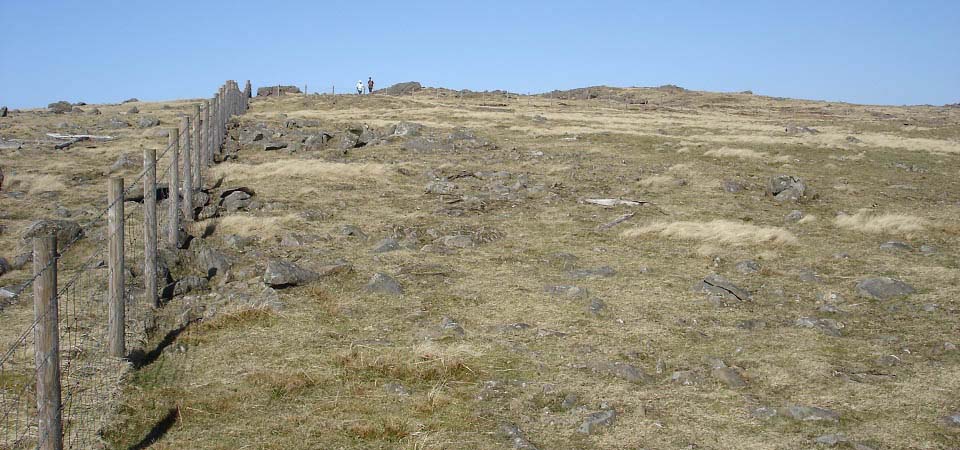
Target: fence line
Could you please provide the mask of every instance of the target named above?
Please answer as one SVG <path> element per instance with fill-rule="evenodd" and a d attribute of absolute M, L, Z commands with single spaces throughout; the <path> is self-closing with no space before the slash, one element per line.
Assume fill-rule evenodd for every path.
<path fill-rule="evenodd" d="M 212 165 L 216 154 L 222 150 L 229 118 L 244 113 L 250 104 L 250 82 L 242 92 L 235 81 L 227 81 L 211 99 L 200 102 L 181 120 L 180 128 L 170 130 L 168 145 L 160 152 L 145 148 L 143 170 L 126 186 L 122 178 L 110 178 L 106 205 L 93 220 L 59 243 L 57 238 L 58 226 L 52 222 L 38 227 L 32 241 L 34 275 L 13 293 L 18 300 L 32 287 L 34 304 L 32 318 L 20 317 L 29 323 L 0 354 L 0 449 L 49 449 L 102 447 L 99 434 L 115 412 L 123 376 L 130 370 L 128 343 L 145 344 L 152 319 L 160 306 L 161 262 L 158 247 L 179 248 L 184 244 L 183 224 L 195 218 L 195 194 L 202 190 L 203 169 Z M 85 255 L 77 244 L 84 237 L 104 236 Z M 158 211 L 160 197 L 166 195 L 168 210 Z M 57 285 L 60 275 L 67 281 L 61 286 Z M 158 180 L 168 180 L 165 191 Z M 166 164 L 160 162 L 169 154 Z"/>

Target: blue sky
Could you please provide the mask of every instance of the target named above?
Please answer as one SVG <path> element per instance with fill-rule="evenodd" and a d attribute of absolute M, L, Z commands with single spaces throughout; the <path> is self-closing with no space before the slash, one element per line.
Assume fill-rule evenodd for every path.
<path fill-rule="evenodd" d="M 594 85 L 651 86 L 674 84 L 697 90 L 724 91 L 753 90 L 756 94 L 877 104 L 940 104 L 960 102 L 960 1 L 651 1 L 534 2 L 489 0 L 480 2 L 314 1 L 104 1 L 0 0 L 0 104 L 15 107 L 43 106 L 54 101 L 116 102 L 131 97 L 152 100 L 208 96 L 224 79 L 251 80 L 255 86 L 278 84 L 308 85 L 311 91 L 347 90 L 358 80 L 373 76 L 379 88 L 396 82 L 415 80 L 431 86 L 532 93 Z"/>

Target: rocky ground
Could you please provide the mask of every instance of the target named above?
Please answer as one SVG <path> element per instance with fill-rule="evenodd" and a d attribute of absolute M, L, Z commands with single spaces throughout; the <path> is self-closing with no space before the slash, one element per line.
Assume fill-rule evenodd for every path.
<path fill-rule="evenodd" d="M 405 88 L 402 95 L 342 96 L 288 94 L 256 99 L 247 115 L 234 120 L 219 164 L 210 171 L 188 246 L 162 255 L 170 274 L 164 316 L 144 348 L 156 357 L 129 373 L 119 417 L 104 434 L 111 447 L 128 448 L 154 432 L 155 448 L 946 448 L 960 447 L 960 195 L 960 110 L 948 107 L 878 107 L 696 92 L 670 86 L 653 89 L 590 88 L 535 96 Z M 8 261 L 0 286 L 23 281 L 21 232 L 41 217 L 84 223 L 104 201 L 105 173 L 136 174 L 141 145 L 162 149 L 167 128 L 191 101 L 151 104 L 56 106 L 44 111 L 15 111 L 0 120 L 0 164 L 6 176 L 0 195 L 0 255 Z M 80 141 L 59 151 L 43 136 L 53 130 L 113 135 L 113 141 Z M 28 316 L 28 306 L 13 302 L 0 315 L 8 324 Z"/>

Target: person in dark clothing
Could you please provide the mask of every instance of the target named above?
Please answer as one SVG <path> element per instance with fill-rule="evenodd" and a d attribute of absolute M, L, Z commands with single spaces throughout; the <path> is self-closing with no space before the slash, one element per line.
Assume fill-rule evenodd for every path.
<path fill-rule="evenodd" d="M 374 89 L 374 82 L 372 79 L 372 77 L 368 77 L 367 88 L 368 86 L 368 94 L 372 94 L 372 93 Z"/>

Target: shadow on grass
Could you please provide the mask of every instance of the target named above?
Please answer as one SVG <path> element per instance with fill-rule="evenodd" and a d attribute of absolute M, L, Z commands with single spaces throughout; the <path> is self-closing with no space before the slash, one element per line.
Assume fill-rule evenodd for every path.
<path fill-rule="evenodd" d="M 141 349 L 134 350 L 129 354 L 128 359 L 132 364 L 134 369 L 137 370 L 147 366 L 156 361 L 162 354 L 165 349 L 176 341 L 177 337 L 194 322 L 192 321 L 168 332 L 164 337 L 157 345 L 157 346 L 148 352 L 145 352 Z"/>
<path fill-rule="evenodd" d="M 129 447 L 128 450 L 140 450 L 148 448 L 164 436 L 173 426 L 179 417 L 179 410 L 176 408 L 171 408 L 164 417 L 157 422 L 146 436 L 139 442 Z"/>

